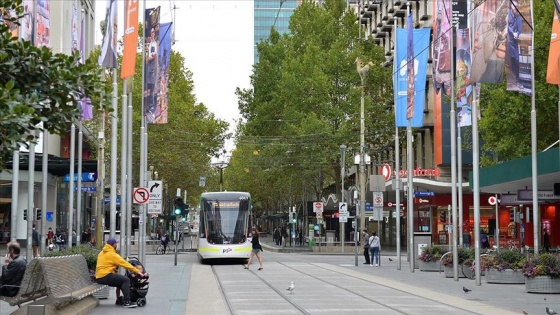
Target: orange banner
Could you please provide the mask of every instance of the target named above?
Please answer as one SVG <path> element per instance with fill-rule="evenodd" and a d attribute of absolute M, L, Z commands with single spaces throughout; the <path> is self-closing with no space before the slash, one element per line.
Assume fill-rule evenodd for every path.
<path fill-rule="evenodd" d="M 135 67 L 138 39 L 138 22 L 139 0 L 127 0 L 125 3 L 125 16 L 124 39 L 124 47 L 121 72 L 121 78 L 125 79 L 134 75 L 135 73 Z"/>
<path fill-rule="evenodd" d="M 552 27 L 550 47 L 548 61 L 546 81 L 551 84 L 560 84 L 560 37 L 559 39 L 560 31 L 560 5 L 559 0 L 555 0 L 555 4 L 556 8 L 553 22 Z"/>

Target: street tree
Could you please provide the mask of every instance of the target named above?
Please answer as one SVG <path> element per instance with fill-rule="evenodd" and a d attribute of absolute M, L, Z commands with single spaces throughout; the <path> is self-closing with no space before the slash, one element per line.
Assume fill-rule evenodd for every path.
<path fill-rule="evenodd" d="M 301 191 L 307 191 L 309 198 L 315 200 L 322 197 L 325 186 L 336 187 L 330 193 L 340 192 L 340 144 L 360 150 L 360 100 L 362 93 L 361 81 L 356 69 L 356 57 L 372 64 L 364 86 L 366 122 L 365 135 L 367 152 L 372 153 L 386 146 L 391 140 L 394 127 L 392 107 L 387 107 L 393 97 L 384 91 L 391 91 L 391 70 L 380 66 L 385 59 L 382 48 L 375 45 L 371 39 L 356 38 L 359 33 L 355 14 L 347 8 L 345 1 L 327 0 L 321 5 L 311 2 L 304 2 L 295 10 L 290 20 L 289 33 L 281 35 L 273 29 L 268 40 L 258 44 L 259 62 L 255 65 L 251 77 L 252 89 L 237 90 L 240 111 L 245 123 L 238 128 L 237 147 L 249 152 L 257 150 L 259 155 L 249 155 L 244 162 L 250 164 L 250 172 L 243 173 L 246 167 L 241 165 L 238 171 L 246 176 L 245 180 L 254 178 L 255 169 L 269 170 L 263 174 L 266 185 L 259 188 L 263 195 L 270 195 L 272 200 L 283 200 L 277 204 L 288 204 L 295 195 L 301 200 Z"/>
<path fill-rule="evenodd" d="M 81 113 L 78 104 L 84 95 L 94 98 L 99 98 L 105 86 L 101 79 L 101 68 L 95 63 L 91 61 L 81 64 L 78 52 L 71 55 L 55 53 L 48 47 L 37 47 L 30 42 L 12 36 L 11 27 L 19 26 L 19 21 L 23 16 L 22 0 L 0 0 L 0 6 L 3 10 L 2 23 L 0 23 L 0 89 L 0 170 L 4 168 L 6 163 L 21 146 L 28 147 L 29 143 L 37 143 L 39 132 L 45 130 L 54 134 L 61 134 L 66 132 L 70 123 L 79 119 Z"/>

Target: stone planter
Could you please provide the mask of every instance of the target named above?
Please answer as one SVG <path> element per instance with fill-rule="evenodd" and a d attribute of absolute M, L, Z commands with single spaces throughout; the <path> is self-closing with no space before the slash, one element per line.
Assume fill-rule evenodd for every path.
<path fill-rule="evenodd" d="M 443 266 L 444 274 L 446 278 L 453 278 L 453 266 L 454 265 L 450 264 L 446 266 Z M 458 268 L 458 277 L 461 278 L 466 278 L 464 274 L 462 273 L 461 269 L 461 265 L 459 265 Z"/>
<path fill-rule="evenodd" d="M 533 278 L 525 277 L 525 283 L 526 291 L 530 293 L 560 293 L 560 278 L 552 278 L 549 276 L 537 276 Z"/>
<path fill-rule="evenodd" d="M 487 283 L 511 284 L 525 284 L 525 278 L 521 270 L 506 269 L 501 271 L 496 269 L 485 269 L 485 278 Z"/>
<path fill-rule="evenodd" d="M 420 260 L 418 261 L 419 269 L 420 271 L 424 271 L 439 272 L 440 270 L 441 262 L 440 260 L 436 261 L 425 262 L 425 261 Z"/>

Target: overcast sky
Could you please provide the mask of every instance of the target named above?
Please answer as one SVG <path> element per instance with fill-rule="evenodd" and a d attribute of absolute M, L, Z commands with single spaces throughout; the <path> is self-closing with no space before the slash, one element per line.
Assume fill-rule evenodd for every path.
<path fill-rule="evenodd" d="M 172 48 L 185 57 L 187 67 L 193 73 L 194 93 L 198 103 L 202 103 L 219 118 L 225 120 L 234 126 L 239 114 L 235 92 L 236 87 L 246 88 L 250 86 L 250 77 L 253 61 L 253 0 L 223 0 L 219 1 L 205 0 L 197 0 L 155 1 L 146 1 L 146 8 L 161 6 L 161 23 L 171 22 L 173 18 L 171 7 L 175 6 L 175 44 Z M 102 38 L 98 23 L 105 18 L 106 7 L 108 1 L 95 1 L 96 7 L 96 43 L 101 43 Z M 119 21 L 119 37 L 123 32 L 123 23 L 124 1 L 118 1 Z M 139 21 L 143 23 L 144 1 L 141 0 Z M 231 143 L 225 146 L 228 151 L 233 147 Z"/>

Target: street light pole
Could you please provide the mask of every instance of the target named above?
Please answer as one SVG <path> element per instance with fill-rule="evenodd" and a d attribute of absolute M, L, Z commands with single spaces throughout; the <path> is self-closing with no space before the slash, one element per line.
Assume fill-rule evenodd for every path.
<path fill-rule="evenodd" d="M 345 154 L 346 148 L 347 148 L 345 144 L 341 144 L 343 145 L 340 145 L 341 153 L 341 202 L 344 203 L 344 188 L 345 168 Z M 340 236 L 342 253 L 346 252 L 345 251 L 345 223 L 339 223 L 340 225 Z"/>

